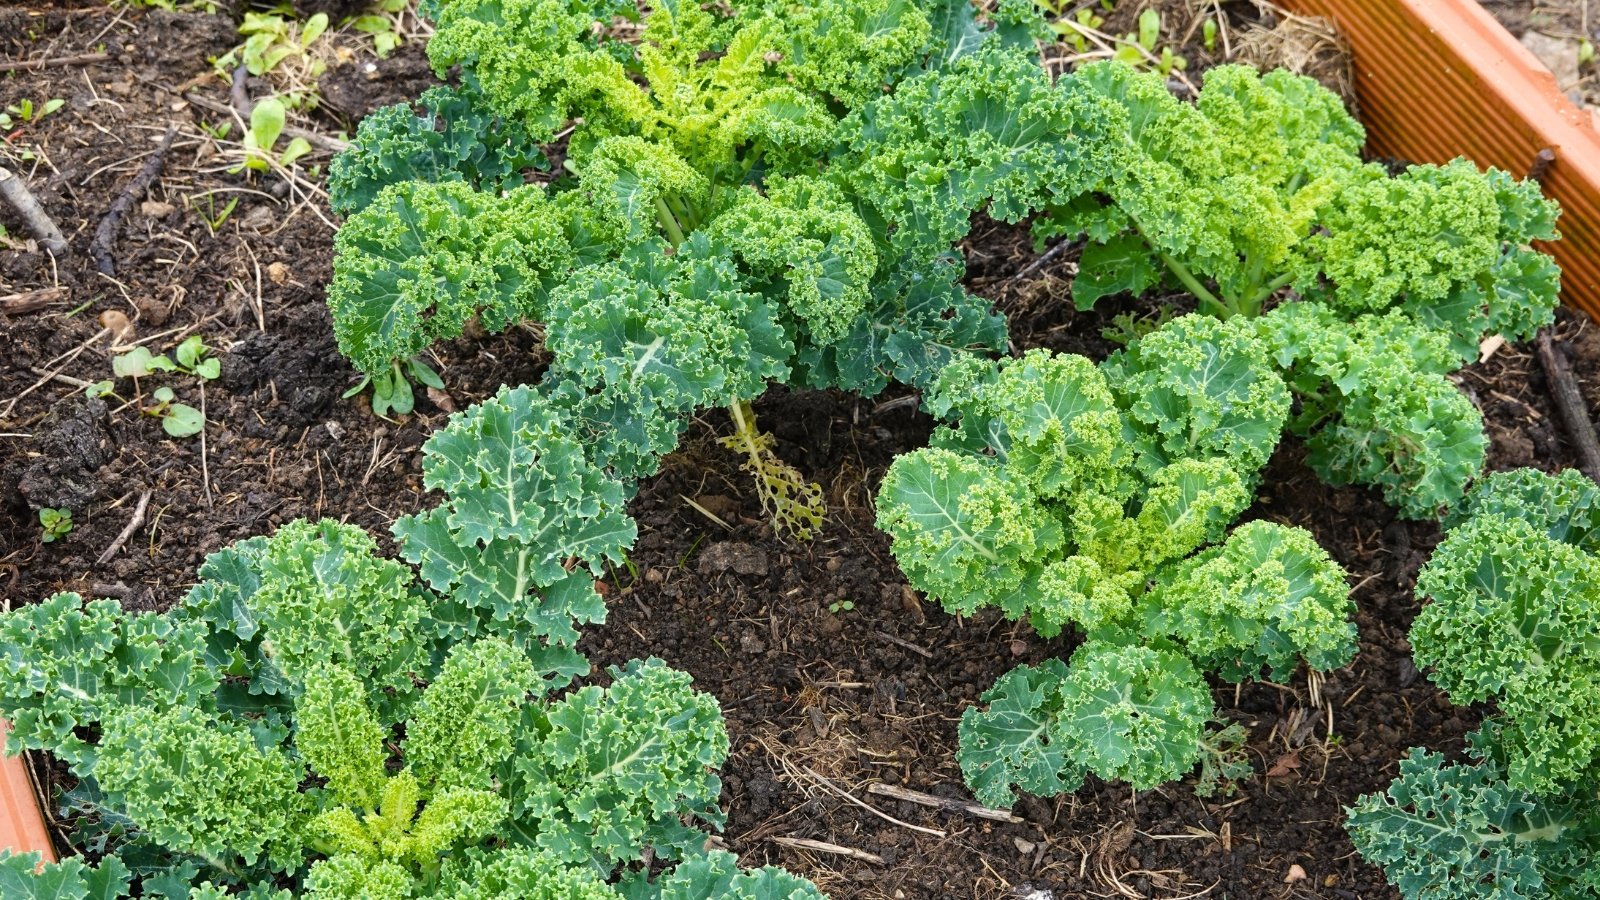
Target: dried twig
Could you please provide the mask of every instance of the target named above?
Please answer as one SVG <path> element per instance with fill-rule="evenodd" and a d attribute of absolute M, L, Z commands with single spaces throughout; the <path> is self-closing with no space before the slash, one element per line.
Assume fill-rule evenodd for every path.
<path fill-rule="evenodd" d="M 1550 384 L 1550 392 L 1566 430 L 1576 445 L 1580 462 L 1579 469 L 1592 480 L 1600 482 L 1600 445 L 1584 399 L 1571 370 L 1567 357 L 1556 349 L 1546 328 L 1538 335 L 1536 346 L 1541 365 Z"/>
<path fill-rule="evenodd" d="M 787 847 L 844 856 L 880 865 L 886 862 L 881 856 L 857 849 L 821 841 L 809 839 L 786 837 L 770 837 L 771 842 Z"/>
<path fill-rule="evenodd" d="M 856 798 L 848 791 L 808 767 L 801 767 L 800 771 L 837 796 L 893 824 L 915 831 L 942 838 L 947 836 L 946 831 L 912 824 L 889 815 Z"/>
<path fill-rule="evenodd" d="M 0 73 L 7 73 L 15 71 L 28 71 L 42 68 L 91 64 L 110 60 L 110 54 L 103 52 L 95 52 L 75 55 L 31 60 L 17 60 L 0 62 Z"/>
<path fill-rule="evenodd" d="M 242 120 L 248 121 L 253 110 L 253 104 L 249 97 L 247 86 L 248 68 L 242 63 L 233 71 L 230 87 L 230 101 L 233 107 L 238 113 Z"/>
<path fill-rule="evenodd" d="M 131 206 L 143 196 L 159 176 L 167 153 L 177 134 L 177 126 L 169 126 L 159 146 L 113 203 L 98 225 L 90 249 L 90 253 L 100 273 L 109 277 L 115 274 L 113 253 L 118 227 L 122 217 Z"/>
<path fill-rule="evenodd" d="M 35 312 L 67 297 L 69 293 L 67 288 L 59 286 L 0 296 L 0 316 L 13 317 Z"/>
<path fill-rule="evenodd" d="M 1005 810 L 987 807 L 975 802 L 941 797 L 894 785 L 874 782 L 867 787 L 869 793 L 947 811 L 960 812 L 977 817 L 1014 824 L 1023 823 L 1024 819 Z"/>
<path fill-rule="evenodd" d="M 153 491 L 145 490 L 141 494 L 131 518 L 127 524 L 108 547 L 102 553 L 96 560 L 97 565 L 103 565 L 111 560 L 118 551 L 144 522 L 148 506 Z"/>
<path fill-rule="evenodd" d="M 1007 281 L 1014 282 L 1024 280 L 1056 260 L 1060 256 L 1075 247 L 1079 246 L 1079 242 L 1071 240 L 1062 240 L 1032 261 L 1025 267 L 1010 277 Z"/>
<path fill-rule="evenodd" d="M 0 166 L 0 194 L 18 213 L 43 248 L 52 255 L 59 257 L 66 256 L 68 246 L 65 237 L 35 198 L 21 178 L 6 168 Z"/>

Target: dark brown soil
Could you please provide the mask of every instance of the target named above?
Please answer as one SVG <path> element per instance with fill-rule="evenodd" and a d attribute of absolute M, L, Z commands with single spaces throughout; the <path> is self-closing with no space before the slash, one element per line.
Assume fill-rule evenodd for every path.
<path fill-rule="evenodd" d="M 784 457 L 826 488 L 830 513 L 825 533 L 807 545 L 774 538 L 744 476 L 714 440 L 729 429 L 723 412 L 707 412 L 632 507 L 642 533 L 628 566 L 605 579 L 612 618 L 584 641 L 597 666 L 653 654 L 689 671 L 723 703 L 734 745 L 726 776 L 727 845 L 749 863 L 778 862 L 815 880 L 839 900 L 1025 897 L 1032 888 L 1064 896 L 1394 898 L 1378 872 L 1357 858 L 1342 828 L 1342 807 L 1386 782 L 1410 745 L 1457 751 L 1476 714 L 1454 708 L 1411 666 L 1405 632 L 1416 609 L 1411 579 L 1439 536 L 1433 525 L 1397 521 L 1372 492 L 1325 488 L 1305 469 L 1293 444 L 1279 450 L 1252 515 L 1306 526 L 1352 573 L 1363 652 L 1313 694 L 1302 676 L 1289 685 L 1218 686 L 1219 714 L 1249 727 L 1255 775 L 1230 796 L 1202 802 L 1185 783 L 1142 793 L 1096 782 L 1070 797 L 1020 802 L 1014 826 L 923 808 L 867 793 L 874 781 L 965 799 L 953 754 L 960 711 L 1009 668 L 1070 649 L 993 615 L 954 619 L 907 587 L 873 522 L 872 493 L 891 458 L 925 443 L 931 424 L 900 391 L 876 399 L 775 389 L 756 406 Z M 0 11 L 0 60 L 67 56 L 108 44 L 112 61 L 0 76 L 0 108 L 21 99 L 65 98 L 62 111 L 6 137 L 3 164 L 21 173 L 71 240 L 73 255 L 57 264 L 27 248 L 21 221 L 0 207 L 12 248 L 0 248 L 0 311 L 22 294 L 59 286 L 44 307 L 0 319 L 0 597 L 18 604 L 70 589 L 158 609 L 178 600 L 205 554 L 298 517 L 332 517 L 384 534 L 393 518 L 436 502 L 420 491 L 420 445 L 451 410 L 538 375 L 543 363 L 532 331 L 464 338 L 437 351 L 449 392 L 419 399 L 419 413 L 399 422 L 373 417 L 364 400 L 339 397 L 356 379 L 335 349 L 321 295 L 330 271 L 332 216 L 306 186 L 228 172 L 228 146 L 199 131 L 216 116 L 183 102 L 179 85 L 226 104 L 226 84 L 203 74 L 234 39 L 226 17 L 33 4 Z M 1150 302 L 1078 315 L 1066 300 L 1072 254 L 1018 278 L 1036 257 L 1018 229 L 980 221 L 969 246 L 971 286 L 1011 316 L 1014 344 L 1102 355 L 1111 347 L 1099 334 L 1115 312 L 1154 309 Z M 167 438 L 159 422 L 116 400 L 87 403 L 71 381 L 109 378 L 111 347 L 140 340 L 166 351 L 191 332 L 220 348 L 224 376 L 201 391 L 194 379 L 156 376 L 209 416 L 205 441 Z M 1573 461 L 1532 354 L 1510 346 L 1460 378 L 1489 421 L 1493 467 L 1562 468 Z M 373 107 L 415 95 L 429 76 L 415 45 L 378 62 L 358 53 L 324 79 L 327 108 L 301 124 L 330 134 Z M 114 281 L 95 274 L 86 252 L 95 224 L 169 123 L 181 130 L 157 185 L 120 228 Z M 1600 405 L 1600 336 L 1585 323 L 1566 317 L 1560 327 L 1593 408 Z M 771 838 L 808 837 L 877 856 L 881 862 L 787 850 Z M 76 524 L 64 540 L 42 545 L 36 509 L 69 506 Z M 97 563 L 149 491 L 148 521 L 103 564 Z M 215 233 L 203 219 L 208 197 L 240 203 Z M 100 334 L 111 312 L 131 320 L 132 335 Z"/>

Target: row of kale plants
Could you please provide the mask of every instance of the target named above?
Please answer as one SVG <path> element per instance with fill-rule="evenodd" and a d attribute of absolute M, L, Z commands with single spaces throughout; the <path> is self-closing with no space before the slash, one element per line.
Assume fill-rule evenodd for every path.
<path fill-rule="evenodd" d="M 0 709 L 14 724 L 12 748 L 49 749 L 79 780 L 61 802 L 86 858 L 0 860 L 5 897 L 628 898 L 815 898 L 817 888 L 778 869 L 745 870 L 709 844 L 729 742 L 716 702 L 654 658 L 611 670 L 609 684 L 562 692 L 588 671 L 577 631 L 606 617 L 594 574 L 625 557 L 637 534 L 625 506 L 699 410 L 725 406 L 773 523 L 802 538 L 820 523 L 819 499 L 758 429 L 748 403 L 773 382 L 874 394 L 904 382 L 942 423 L 928 447 L 895 460 L 878 493 L 878 518 L 909 581 L 957 614 L 992 606 L 1043 635 L 1081 635 L 1071 659 L 1013 669 L 961 720 L 959 762 L 976 797 L 993 805 L 1076 790 L 1089 773 L 1144 789 L 1187 775 L 1216 743 L 1209 675 L 1231 681 L 1347 666 L 1357 647 L 1345 574 L 1304 529 L 1240 518 L 1283 434 L 1304 440 L 1308 464 L 1329 483 L 1372 485 L 1409 518 L 1457 517 L 1418 590 L 1434 598 L 1416 627 L 1417 658 L 1459 702 L 1497 701 L 1503 713 L 1473 738 L 1474 765 L 1414 754 L 1391 789 L 1352 810 L 1353 836 L 1409 897 L 1598 897 L 1596 772 L 1600 772 L 1600 496 L 1581 479 L 1522 473 L 1482 481 L 1486 444 L 1478 411 L 1450 380 L 1489 334 L 1523 339 L 1551 320 L 1559 273 L 1529 242 L 1555 238 L 1555 210 L 1534 185 L 1463 162 L 1393 171 L 1361 159 L 1364 132 L 1331 93 L 1299 75 L 1214 67 L 1193 103 L 1175 99 L 1161 76 L 1106 61 L 1053 80 L 1041 63 L 1035 6 L 1006 0 L 982 17 L 967 0 L 660 1 L 646 14 L 623 0 L 425 0 L 433 67 L 453 82 L 368 117 L 328 178 L 333 207 L 345 215 L 328 297 L 340 347 L 371 384 L 375 409 L 410 410 L 412 380 L 438 377 L 417 356 L 477 320 L 490 330 L 542 322 L 549 371 L 457 415 L 425 445 L 424 484 L 444 501 L 392 526 L 404 562 L 381 559 L 370 535 L 339 523 L 297 523 L 211 556 L 190 594 L 168 614 L 133 613 L 66 594 L 0 616 Z M 1118 293 L 1192 294 L 1197 311 L 1138 325 L 1106 361 L 1036 350 L 1006 358 L 1006 321 L 963 287 L 962 241 L 976 213 L 1031 225 L 1035 239 L 1083 244 L 1072 297 L 1080 310 Z"/>

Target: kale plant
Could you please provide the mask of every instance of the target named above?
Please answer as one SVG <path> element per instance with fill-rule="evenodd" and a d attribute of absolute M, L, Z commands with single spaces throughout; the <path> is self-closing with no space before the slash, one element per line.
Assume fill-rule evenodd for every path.
<path fill-rule="evenodd" d="M 704 897 L 780 896 L 742 892 L 751 885 L 781 885 L 784 897 L 821 898 L 810 884 L 772 869 L 741 873 L 726 854 L 707 856 L 700 824 L 720 825 L 718 769 L 729 749 L 716 701 L 692 689 L 688 676 L 652 659 L 609 669 L 610 682 L 556 695 L 577 670 L 567 609 L 530 617 L 530 603 L 497 618 L 488 604 L 449 601 L 416 584 L 412 569 L 375 556 L 372 539 L 351 525 L 297 522 L 209 557 L 200 582 L 169 614 L 123 613 L 114 602 L 64 594 L 0 615 L 0 710 L 13 724 L 11 749 L 47 749 L 69 765 L 80 784 L 63 800 L 79 846 L 93 852 L 94 865 L 73 858 L 35 871 L 36 856 L 0 859 L 0 884 L 6 897 L 324 898 L 331 900 L 579 898 L 686 897 L 684 884 L 716 884 Z M 634 865 L 647 847 L 656 859 L 683 863 L 652 881 Z"/>
<path fill-rule="evenodd" d="M 1333 95 L 1309 78 L 1233 65 L 1211 68 L 1193 104 L 1175 99 L 1161 76 L 1099 62 L 1074 72 L 1073 81 L 1124 110 L 1118 167 L 1105 170 L 1090 189 L 1046 210 L 1034 223 L 1035 238 L 1083 239 L 1085 244 L 1072 294 L 1081 310 L 1112 294 L 1175 286 L 1199 298 L 1199 311 L 1221 317 L 1257 317 L 1287 288 L 1299 299 L 1263 324 L 1303 410 L 1289 425 L 1313 447 L 1307 461 L 1331 484 L 1373 484 L 1408 517 L 1428 518 L 1456 503 L 1483 465 L 1485 446 L 1479 414 L 1445 377 L 1476 355 L 1485 335 L 1527 338 L 1553 317 L 1559 269 L 1529 242 L 1555 238 L 1556 209 L 1531 181 L 1518 182 L 1499 170 L 1481 172 L 1468 161 L 1412 166 L 1392 177 L 1381 164 L 1361 161 L 1364 132 Z"/>
<path fill-rule="evenodd" d="M 1086 638 L 1068 663 L 1053 660 L 1007 673 L 962 720 L 959 760 L 975 795 L 988 804 L 1010 805 L 1014 786 L 1045 796 L 1075 790 L 1088 772 L 1146 789 L 1181 776 L 1201 760 L 1213 707 L 1204 672 L 1234 680 L 1291 673 L 1302 658 L 1319 671 L 1344 666 L 1356 649 L 1344 573 L 1305 531 L 1265 521 L 1228 528 L 1246 507 L 1290 410 L 1290 394 L 1252 323 L 1188 315 L 1152 332 L 1098 366 L 1083 357 L 1035 351 L 997 363 L 969 357 L 948 365 L 929 394 L 928 406 L 956 422 L 936 430 L 931 447 L 898 458 L 885 476 L 877 501 L 880 526 L 893 537 L 893 552 L 912 583 L 958 614 L 993 606 L 1049 637 L 1071 627 Z"/>
<path fill-rule="evenodd" d="M 1361 854 L 1380 865 L 1409 900 L 1600 897 L 1600 645 L 1600 488 L 1574 470 L 1553 476 L 1527 469 L 1491 475 L 1473 491 L 1467 508 L 1419 576 L 1416 592 L 1429 599 L 1409 632 L 1417 662 L 1456 703 L 1492 702 L 1498 711 L 1470 741 L 1471 762 L 1447 764 L 1442 756 L 1415 749 L 1386 793 L 1363 796 L 1349 812 L 1348 828 Z"/>

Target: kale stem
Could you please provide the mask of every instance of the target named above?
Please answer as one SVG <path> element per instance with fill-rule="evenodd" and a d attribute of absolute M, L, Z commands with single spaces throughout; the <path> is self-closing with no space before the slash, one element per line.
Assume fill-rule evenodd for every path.
<path fill-rule="evenodd" d="M 1221 301 L 1196 278 L 1186 266 L 1166 253 L 1157 251 L 1161 259 L 1185 287 L 1201 301 L 1201 309 L 1219 318 L 1227 318 L 1231 312 L 1230 308 Z"/>
<path fill-rule="evenodd" d="M 1269 281 L 1243 303 L 1239 311 L 1248 316 L 1254 317 L 1260 315 L 1262 304 L 1278 290 L 1291 282 L 1294 276 L 1290 273 L 1284 273 Z"/>
<path fill-rule="evenodd" d="M 685 235 L 676 219 L 663 198 L 659 197 L 656 199 L 657 219 L 674 248 L 685 240 Z"/>

